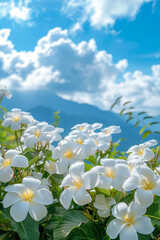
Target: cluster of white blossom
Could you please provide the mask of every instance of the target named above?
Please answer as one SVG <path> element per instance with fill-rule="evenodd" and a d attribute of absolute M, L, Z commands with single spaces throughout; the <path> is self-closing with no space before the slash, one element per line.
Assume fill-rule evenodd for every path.
<path fill-rule="evenodd" d="M 154 202 L 154 196 L 160 196 L 160 177 L 159 173 L 150 167 L 149 163 L 155 156 L 151 148 L 157 144 L 157 140 L 151 140 L 139 145 L 132 146 L 128 151 L 129 154 L 127 159 L 116 159 L 109 157 L 108 153 L 112 147 L 112 134 L 121 132 L 120 126 L 112 126 L 105 128 L 99 123 L 91 124 L 85 123 L 74 126 L 69 134 L 63 140 L 60 134 L 64 129 L 52 126 L 45 122 L 38 122 L 28 113 L 15 108 L 8 112 L 4 115 L 3 126 L 11 128 L 15 133 L 19 132 L 19 137 L 17 149 L 3 149 L 0 159 L 0 182 L 9 184 L 4 189 L 6 193 L 3 200 L 4 209 L 10 207 L 10 214 L 17 223 L 26 219 L 28 212 L 34 220 L 39 221 L 47 215 L 47 209 L 45 205 L 49 205 L 53 203 L 53 197 L 51 192 L 52 184 L 49 178 L 57 174 L 63 174 L 63 179 L 60 184 L 61 192 L 60 196 L 58 200 L 65 209 L 73 208 L 72 200 L 80 206 L 92 203 L 100 218 L 109 218 L 112 214 L 115 219 L 109 222 L 106 232 L 111 239 L 115 239 L 119 235 L 121 240 L 138 240 L 137 233 L 146 234 L 151 234 L 154 229 L 150 217 L 144 216 L 149 206 Z M 128 205 L 124 202 L 117 201 L 113 195 L 107 196 L 96 190 L 101 189 L 108 190 L 108 193 L 113 192 L 119 192 L 124 195 L 133 191 L 134 195 L 133 201 Z M 38 152 L 39 163 L 31 160 L 29 162 L 23 151 L 29 147 L 32 153 Z M 43 151 L 47 150 L 51 152 L 51 156 L 45 159 Z M 36 171 L 38 164 L 43 167 L 42 173 Z M 16 182 L 17 177 L 14 170 L 18 171 L 21 181 Z M 90 161 L 91 156 L 97 160 L 94 165 Z M 28 170 L 32 169 L 34 172 L 27 174 L 23 168 Z M 58 141 L 57 146 L 51 145 L 53 141 Z M 90 166 L 89 170 L 85 171 L 86 167 L 86 163 Z M 43 178 L 44 172 L 48 174 L 48 178 Z"/>
<path fill-rule="evenodd" d="M 0 86 L 0 100 L 2 100 L 4 96 L 9 99 L 12 97 L 12 93 L 4 86 Z"/>

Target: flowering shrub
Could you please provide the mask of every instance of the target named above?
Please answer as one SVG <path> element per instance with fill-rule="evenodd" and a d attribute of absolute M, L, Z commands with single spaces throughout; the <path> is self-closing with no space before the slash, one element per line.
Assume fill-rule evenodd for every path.
<path fill-rule="evenodd" d="M 50 125 L 45 122 L 39 122 L 32 117 L 29 113 L 24 112 L 19 109 L 12 109 L 10 113 L 6 111 L 1 122 L 0 134 L 4 137 L 1 142 L 0 173 L 0 239 L 42 240 L 46 239 L 50 240 L 75 239 L 101 240 L 118 239 L 122 240 L 155 239 L 159 239 L 160 225 L 160 179 L 159 156 L 159 148 L 152 148 L 159 143 L 155 140 L 151 140 L 139 145 L 133 146 L 126 152 L 122 153 L 117 150 L 119 143 L 112 143 L 112 134 L 119 134 L 121 131 L 119 126 L 112 126 L 103 128 L 102 124 L 98 123 L 92 124 L 85 123 L 74 126 L 68 136 L 63 139 L 61 137 L 63 129 Z M 0 91 L 0 101 L 5 96 L 10 99 L 11 93 L 3 87 Z"/>

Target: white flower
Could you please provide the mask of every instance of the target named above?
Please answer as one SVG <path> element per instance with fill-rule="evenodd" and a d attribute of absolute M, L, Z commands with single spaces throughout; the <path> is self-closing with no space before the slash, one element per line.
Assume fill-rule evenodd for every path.
<path fill-rule="evenodd" d="M 44 167 L 45 171 L 46 171 L 50 174 L 63 174 L 67 171 L 66 168 L 66 164 L 65 166 L 62 160 L 60 160 L 55 162 L 50 160 L 49 160 L 45 161 L 45 163 Z M 68 165 L 67 168 L 68 170 Z"/>
<path fill-rule="evenodd" d="M 5 154 L 5 158 L 1 157 L 0 158 L 0 181 L 5 182 L 7 182 L 11 180 L 13 176 L 14 172 L 13 173 L 12 167 L 16 167 L 23 168 L 28 167 L 28 159 L 24 156 L 20 155 L 19 156 L 20 152 L 16 150 L 8 150 Z"/>
<path fill-rule="evenodd" d="M 117 133 L 121 133 L 121 131 L 120 126 L 110 126 L 101 130 L 104 134 L 106 134 L 110 140 L 111 142 L 112 140 L 112 136 L 110 135 Z"/>
<path fill-rule="evenodd" d="M 78 133 L 76 133 L 72 135 L 73 134 L 70 134 L 67 136 L 65 138 L 66 141 L 70 141 L 70 142 L 72 141 L 77 143 L 77 147 L 80 154 L 81 152 L 81 156 L 82 154 L 84 159 L 95 154 L 97 150 L 95 143 L 93 140 L 90 140 L 89 135 L 85 133 L 81 132 Z M 89 142 L 92 141 L 92 144 Z"/>
<path fill-rule="evenodd" d="M 97 171 L 91 170 L 87 172 L 84 173 L 84 170 L 85 166 L 83 162 L 77 162 L 73 164 L 72 164 L 69 169 L 69 173 L 63 180 L 60 187 L 69 187 L 64 190 L 60 196 L 60 202 L 64 208 L 68 209 L 71 203 L 73 197 L 74 202 L 78 204 L 79 205 L 84 205 L 89 203 L 93 200 L 92 199 L 90 195 L 87 191 L 97 186 L 99 182 L 99 179 Z"/>
<path fill-rule="evenodd" d="M 49 186 L 51 186 L 51 181 L 49 179 L 45 178 L 43 178 L 43 174 L 39 172 L 33 172 L 32 175 L 33 177 L 41 181 L 40 187 L 38 188 L 44 188 L 49 189 Z"/>
<path fill-rule="evenodd" d="M 65 172 L 68 170 L 68 166 L 73 164 L 74 162 L 79 161 L 83 161 L 84 155 L 80 152 L 78 143 L 73 142 L 69 142 L 65 140 L 64 140 L 62 141 L 61 141 L 58 147 L 53 150 L 52 158 L 55 159 L 60 160 L 58 161 L 60 165 L 63 165 L 63 170 L 65 170 Z"/>
<path fill-rule="evenodd" d="M 39 221 L 47 215 L 47 208 L 43 205 L 48 205 L 53 203 L 53 198 L 51 192 L 45 188 L 39 188 L 41 183 L 41 181 L 37 179 L 33 178 L 25 177 L 27 178 L 23 178 L 22 184 L 16 184 L 7 186 L 4 190 L 7 192 L 3 200 L 3 204 L 4 208 L 7 208 L 11 206 L 10 210 L 10 214 L 13 219 L 17 222 L 21 222 L 27 217 L 28 211 L 30 215 L 34 220 Z"/>
<path fill-rule="evenodd" d="M 100 151 L 104 151 L 103 152 L 109 149 L 110 144 L 110 140 L 107 135 L 106 135 L 102 133 L 92 133 L 91 135 L 90 133 L 90 137 L 87 141 L 87 144 L 91 146 L 94 150 L 94 148 Z"/>
<path fill-rule="evenodd" d="M 120 240 L 138 240 L 138 237 L 137 232 L 143 234 L 150 234 L 153 232 L 154 228 L 149 217 L 143 216 L 145 214 L 146 210 L 141 207 L 138 203 L 134 202 L 133 202 L 128 206 L 123 202 L 120 203 L 113 207 L 112 212 L 113 216 L 117 218 L 113 220 L 108 224 L 106 232 L 109 236 L 111 239 L 115 239 L 120 233 Z"/>
<path fill-rule="evenodd" d="M 12 111 L 10 112 L 5 113 L 4 118 L 4 120 L 2 124 L 4 127 L 8 127 L 11 126 L 11 129 L 15 131 L 20 129 L 21 128 L 21 124 L 27 124 L 27 125 L 31 123 L 32 119 L 33 119 L 31 115 L 28 114 L 30 113 L 24 112 L 23 112 L 19 109 L 14 108 L 14 109 L 10 110 Z"/>
<path fill-rule="evenodd" d="M 94 131 L 102 127 L 104 125 L 100 123 L 89 124 L 87 123 L 81 123 L 83 124 L 78 124 L 73 127 L 72 128 L 73 132 L 72 130 L 70 134 L 74 134 L 77 133 L 82 132 L 87 134 L 94 133 Z"/>
<path fill-rule="evenodd" d="M 142 207 L 146 208 L 152 204 L 154 200 L 154 194 L 158 196 L 160 196 L 160 181 L 159 177 L 155 175 L 155 174 L 149 167 L 145 166 L 138 166 L 132 173 L 130 177 L 124 182 L 123 186 L 124 190 L 128 192 L 129 191 L 136 189 L 137 189 L 135 192 L 135 201 L 136 201 L 141 204 Z"/>
<path fill-rule="evenodd" d="M 155 140 L 152 140 L 148 141 L 142 144 L 132 146 L 127 152 L 127 153 L 131 153 L 128 158 L 127 161 L 133 160 L 135 159 L 140 160 L 147 161 L 151 160 L 154 156 L 154 154 L 152 150 L 150 149 L 149 148 L 157 144 L 157 141 Z"/>
<path fill-rule="evenodd" d="M 12 96 L 11 92 L 4 86 L 0 86 L 0 99 L 2 99 L 5 95 L 7 99 L 10 99 Z"/>
<path fill-rule="evenodd" d="M 106 199 L 104 194 L 98 194 L 95 199 L 94 206 L 97 210 L 98 215 L 101 217 L 105 218 L 109 216 L 110 214 L 110 207 L 115 204 L 116 204 L 116 201 L 111 197 L 107 197 Z"/>
<path fill-rule="evenodd" d="M 93 167 L 99 172 L 100 176 L 100 182 L 98 186 L 100 188 L 109 189 L 110 186 L 114 187 L 116 190 L 121 191 L 123 190 L 122 186 L 124 182 L 130 175 L 130 171 L 129 167 L 125 164 L 123 162 L 124 160 L 120 162 L 114 159 L 109 159 L 105 158 L 100 161 L 102 166 L 99 166 Z"/>
<path fill-rule="evenodd" d="M 21 139 L 24 143 L 26 146 L 31 148 L 34 147 L 35 144 L 41 144 L 43 147 L 46 143 L 50 143 L 54 141 L 58 141 L 61 139 L 60 132 L 63 132 L 63 129 L 57 128 L 51 125 L 47 125 L 49 124 L 45 122 L 40 122 L 42 123 L 35 123 L 35 125 L 28 126 L 28 127 L 23 134 L 22 138 Z"/>

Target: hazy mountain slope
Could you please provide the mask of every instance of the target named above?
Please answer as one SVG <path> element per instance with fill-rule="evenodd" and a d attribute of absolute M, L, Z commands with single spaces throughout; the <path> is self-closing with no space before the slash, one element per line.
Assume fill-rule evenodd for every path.
<path fill-rule="evenodd" d="M 71 127 L 72 127 L 76 124 L 85 122 L 92 123 L 98 122 L 102 123 L 105 127 L 107 127 L 113 124 L 111 119 L 109 119 L 109 117 L 105 119 L 100 118 L 99 116 L 91 117 L 86 115 L 80 116 L 79 116 L 72 114 L 67 114 L 63 112 L 60 112 L 60 118 L 59 127 L 61 127 L 65 129 L 63 136 L 67 135 L 70 131 Z M 115 124 L 120 126 L 123 132 L 120 134 L 115 134 L 113 137 L 114 140 L 118 140 L 120 138 L 125 138 L 125 142 L 124 140 L 121 144 L 120 150 L 126 150 L 132 145 L 136 144 L 140 142 L 140 137 L 138 134 L 138 128 L 136 131 L 133 126 L 127 124 L 123 121 L 119 119 L 119 124 Z M 53 113 L 55 110 L 42 106 L 38 106 L 36 107 L 28 110 L 34 117 L 35 118 L 40 121 L 48 121 L 46 122 L 51 123 L 55 120 L 53 118 L 52 120 Z"/>
<path fill-rule="evenodd" d="M 67 135 L 72 127 L 76 124 L 85 122 L 92 123 L 98 122 L 103 123 L 104 127 L 112 125 L 118 125 L 122 128 L 122 133 L 114 136 L 115 141 L 120 138 L 126 138 L 121 144 L 121 149 L 126 150 L 132 145 L 140 143 L 141 139 L 139 135 L 139 128 L 135 129 L 133 125 L 129 124 L 126 124 L 125 119 L 115 113 L 111 111 L 103 111 L 94 106 L 87 104 L 79 104 L 75 102 L 71 101 L 65 100 L 52 93 L 51 91 L 42 90 L 40 91 L 34 91 L 16 92 L 18 91 L 13 92 L 13 97 L 9 100 L 5 99 L 3 106 L 4 105 L 9 110 L 16 107 L 26 111 L 30 111 L 35 118 L 40 121 L 46 121 L 50 123 L 53 122 L 52 116 L 54 111 L 60 111 L 60 122 L 59 126 L 65 128 L 65 135 Z M 154 138 L 159 139 L 159 135 L 154 135 L 156 136 L 151 136 L 151 138 L 156 137 Z M 150 139 L 150 137 L 147 138 Z"/>

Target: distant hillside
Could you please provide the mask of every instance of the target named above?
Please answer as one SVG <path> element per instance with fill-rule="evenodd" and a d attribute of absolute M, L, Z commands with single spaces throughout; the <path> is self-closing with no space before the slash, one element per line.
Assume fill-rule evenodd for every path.
<path fill-rule="evenodd" d="M 133 125 L 126 123 L 124 118 L 121 117 L 117 114 L 111 111 L 103 111 L 94 106 L 87 104 L 81 104 L 71 101 L 65 100 L 52 93 L 51 91 L 41 90 L 42 91 L 37 91 L 13 92 L 13 96 L 11 100 L 4 100 L 4 106 L 9 110 L 16 107 L 21 109 L 25 111 L 29 111 L 37 120 L 42 121 L 46 121 L 50 123 L 54 121 L 52 118 L 53 116 L 53 112 L 60 111 L 60 121 L 59 126 L 65 129 L 64 135 L 63 136 L 68 134 L 71 128 L 76 124 L 85 122 L 92 123 L 98 122 L 102 123 L 106 127 L 113 125 L 119 125 L 122 130 L 122 134 L 115 134 L 113 137 L 114 140 L 118 140 L 120 138 L 125 138 L 125 141 L 122 142 L 120 149 L 123 150 L 127 150 L 130 146 L 141 143 L 141 138 L 139 135 L 139 128 L 135 129 Z M 156 135 L 152 137 L 154 137 L 158 140 L 160 135 Z M 149 136 L 147 140 L 151 138 L 149 138 Z"/>
<path fill-rule="evenodd" d="M 85 122 L 92 123 L 90 124 L 97 122 L 101 123 L 106 127 L 115 124 L 120 126 L 122 130 L 122 133 L 113 135 L 113 140 L 117 140 L 120 138 L 125 138 L 125 141 L 121 142 L 120 150 L 126 150 L 131 146 L 140 142 L 140 137 L 138 134 L 138 129 L 135 130 L 133 126 L 131 125 L 126 124 L 125 122 L 120 119 L 117 123 L 115 119 L 110 119 L 110 112 L 109 115 L 105 119 L 100 117 L 96 114 L 95 117 L 86 116 L 84 115 L 80 116 L 72 114 L 67 114 L 63 112 L 60 112 L 60 118 L 59 127 L 65 128 L 65 133 L 64 131 L 63 136 L 67 135 L 70 131 L 71 127 L 72 127 L 76 124 Z M 55 110 L 42 106 L 38 106 L 36 107 L 28 110 L 33 116 L 35 118 L 40 121 L 48 121 L 46 122 L 51 123 L 55 120 L 52 119 L 53 113 Z"/>

